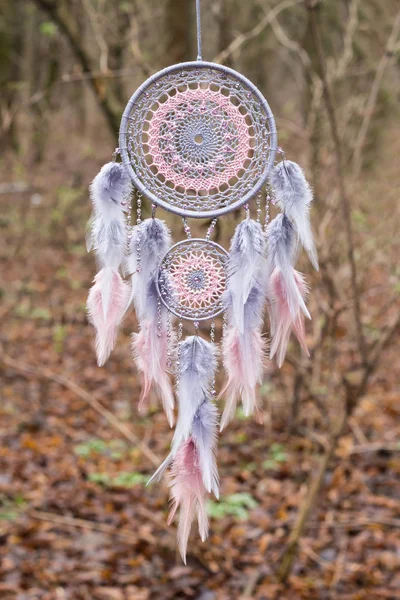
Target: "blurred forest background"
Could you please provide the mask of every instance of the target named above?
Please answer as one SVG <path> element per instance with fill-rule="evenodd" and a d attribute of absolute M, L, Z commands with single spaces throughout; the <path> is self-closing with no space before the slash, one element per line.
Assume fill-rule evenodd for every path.
<path fill-rule="evenodd" d="M 295 343 L 281 371 L 270 363 L 261 392 L 265 408 L 264 426 L 243 418 L 241 413 L 220 439 L 218 456 L 222 486 L 220 503 L 210 503 L 211 535 L 207 543 L 191 538 L 187 568 L 176 555 L 174 527 L 166 527 L 168 488 L 164 485 L 145 488 L 145 481 L 167 451 L 171 434 L 163 414 L 156 408 L 148 417 L 136 414 L 139 383 L 129 352 L 129 335 L 136 325 L 132 315 L 125 323 L 113 355 L 104 368 L 96 367 L 92 331 L 86 322 L 85 301 L 95 270 L 94 259 L 85 252 L 85 226 L 90 214 L 87 186 L 115 149 L 121 112 L 139 83 L 164 66 L 196 57 L 194 0 L 3 0 L 0 6 L 0 207 L 0 374 L 1 378 L 0 429 L 0 596 L 2 600 L 138 600 L 188 598 L 199 600 L 268 599 L 400 599 L 399 291 L 400 11 L 398 0 L 202 0 L 204 58 L 226 64 L 244 73 L 263 91 L 276 117 L 280 146 L 305 168 L 316 193 L 312 217 L 320 254 L 321 272 L 314 274 L 305 260 L 300 266 L 312 287 L 309 305 L 314 318 L 307 326 L 312 360 L 302 358 Z M 224 218 L 213 237 L 226 246 L 239 214 Z M 183 236 L 181 220 L 167 217 L 177 236 Z M 204 236 L 207 224 L 197 226 Z"/>

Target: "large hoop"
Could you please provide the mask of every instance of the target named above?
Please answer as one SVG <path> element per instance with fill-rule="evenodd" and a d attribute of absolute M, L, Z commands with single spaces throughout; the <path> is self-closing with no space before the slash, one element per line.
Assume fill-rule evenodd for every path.
<path fill-rule="evenodd" d="M 121 157 L 136 188 L 155 204 L 183 217 L 214 218 L 227 213 L 250 201 L 264 185 L 275 160 L 277 138 L 274 117 L 267 102 L 259 90 L 244 76 L 229 68 L 213 63 L 198 61 L 171 66 L 155 74 L 140 86 L 130 99 L 122 117 L 119 140 Z"/>

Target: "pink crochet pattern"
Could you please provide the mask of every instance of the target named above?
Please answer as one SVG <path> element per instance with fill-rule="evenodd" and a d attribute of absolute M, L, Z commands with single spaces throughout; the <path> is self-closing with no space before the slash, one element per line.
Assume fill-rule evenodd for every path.
<path fill-rule="evenodd" d="M 179 295 L 179 301 L 192 309 L 197 309 L 207 305 L 211 302 L 218 300 L 221 294 L 224 290 L 225 278 L 223 267 L 203 251 L 195 252 L 190 251 L 185 257 L 181 257 L 170 267 L 170 272 L 173 290 Z"/>
<path fill-rule="evenodd" d="M 223 185 L 230 185 L 232 178 L 238 178 L 246 167 L 251 149 L 251 138 L 246 117 L 221 90 L 215 91 L 209 88 L 179 90 L 172 96 L 168 96 L 165 102 L 159 105 L 149 120 L 148 140 L 149 152 L 159 173 L 175 186 L 180 186 L 190 193 L 190 190 L 208 192 Z"/>
<path fill-rule="evenodd" d="M 222 298 L 226 285 L 226 252 L 217 244 L 204 240 L 194 239 L 174 245 L 164 258 L 160 267 L 158 283 L 162 300 L 172 312 L 185 318 L 202 319 L 210 317 L 222 310 Z"/>
<path fill-rule="evenodd" d="M 132 97 L 124 113 L 120 134 L 121 153 L 134 181 L 141 184 L 137 187 L 154 203 L 181 215 L 211 217 L 228 212 L 230 206 L 240 206 L 255 193 L 273 161 L 276 141 L 273 119 L 265 100 L 252 84 L 234 72 L 212 64 L 199 62 L 199 64 L 176 65 L 149 79 Z"/>

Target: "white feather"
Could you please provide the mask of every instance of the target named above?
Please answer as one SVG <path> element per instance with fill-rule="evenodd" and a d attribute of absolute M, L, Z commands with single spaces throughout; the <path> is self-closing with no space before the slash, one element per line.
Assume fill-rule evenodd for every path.
<path fill-rule="evenodd" d="M 104 223 L 108 223 L 115 219 L 118 220 L 121 212 L 125 207 L 132 189 L 129 175 L 122 163 L 116 163 L 112 162 L 104 165 L 92 182 L 90 186 L 90 194 L 96 215 L 101 217 Z"/>
<path fill-rule="evenodd" d="M 280 207 L 291 220 L 295 227 L 300 240 L 304 248 L 308 254 L 311 262 L 316 270 L 318 270 L 318 259 L 310 223 L 310 207 L 313 197 L 312 190 L 305 177 L 303 169 L 296 163 L 292 161 L 284 160 L 275 167 L 272 174 L 271 181 L 275 191 L 277 201 Z"/>
<path fill-rule="evenodd" d="M 216 462 L 215 451 L 217 440 L 218 412 L 216 406 L 207 399 L 200 406 L 194 417 L 192 425 L 192 438 L 196 446 L 199 459 L 200 469 L 204 485 L 208 492 L 212 491 L 217 498 L 219 498 L 219 479 L 217 466 Z"/>
<path fill-rule="evenodd" d="M 292 317 L 295 318 L 299 307 L 307 318 L 311 319 L 310 314 L 296 284 L 293 265 L 295 261 L 296 253 L 296 245 L 295 234 L 293 226 L 285 214 L 279 214 L 269 225 L 267 229 L 268 268 L 267 271 L 269 280 L 275 268 L 279 268 L 285 283 L 286 300 Z M 271 296 L 270 290 L 268 295 Z"/>
<path fill-rule="evenodd" d="M 188 439 L 191 433 L 193 421 L 196 413 L 201 404 L 210 396 L 210 389 L 216 367 L 216 350 L 213 344 L 197 336 L 190 336 L 181 343 L 179 354 L 180 359 L 179 380 L 177 388 L 178 395 L 179 413 L 175 432 L 172 440 L 170 453 L 147 483 L 158 481 L 172 461 L 182 443 Z"/>
<path fill-rule="evenodd" d="M 118 269 L 125 255 L 127 234 L 124 211 L 131 192 L 131 185 L 129 176 L 121 163 L 109 163 L 103 166 L 101 170 L 90 185 L 90 194 L 94 210 L 88 224 L 88 229 L 86 240 L 88 251 L 94 249 L 100 269 L 106 267 Z"/>
<path fill-rule="evenodd" d="M 265 267 L 265 238 L 260 224 L 253 220 L 246 219 L 236 227 L 235 233 L 232 239 L 228 263 L 228 276 L 227 289 L 230 293 L 232 313 L 232 320 L 235 327 L 241 332 L 243 332 L 244 324 L 244 307 L 251 291 L 256 283 L 260 278 Z"/>
<path fill-rule="evenodd" d="M 147 318 L 146 311 L 148 288 L 150 281 L 154 278 L 161 259 L 171 245 L 171 238 L 169 229 L 162 220 L 154 218 L 150 218 L 143 221 L 141 225 L 135 226 L 132 231 L 132 237 L 130 243 L 129 252 L 124 265 L 124 271 L 125 275 L 131 275 L 132 288 L 131 289 L 131 301 L 134 302 L 137 315 L 139 320 Z M 140 270 L 138 270 L 138 246 L 140 251 Z"/>

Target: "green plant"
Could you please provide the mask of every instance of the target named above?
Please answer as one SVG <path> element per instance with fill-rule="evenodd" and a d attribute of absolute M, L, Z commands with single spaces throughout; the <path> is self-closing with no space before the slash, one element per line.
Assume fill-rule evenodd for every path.
<path fill-rule="evenodd" d="M 212 501 L 208 501 L 207 506 L 207 512 L 211 518 L 219 519 L 229 515 L 245 521 L 248 517 L 248 511 L 257 507 L 258 503 L 249 493 L 237 493 L 228 496 L 222 499 L 218 502 Z"/>
<path fill-rule="evenodd" d="M 275 469 L 281 464 L 287 462 L 287 455 L 282 444 L 276 443 L 272 443 L 269 449 L 269 457 L 265 460 L 264 460 L 262 464 L 263 468 L 268 469 Z"/>
<path fill-rule="evenodd" d="M 16 519 L 20 514 L 26 506 L 26 502 L 22 495 L 18 494 L 11 499 L 7 498 L 0 499 L 0 520 L 8 521 L 12 521 Z"/>
<path fill-rule="evenodd" d="M 79 444 L 74 447 L 74 453 L 81 457 L 86 458 L 97 455 L 104 455 L 109 457 L 114 460 L 120 460 L 127 454 L 127 446 L 125 442 L 118 439 L 107 441 L 97 438 L 92 438 L 85 442 Z"/>
<path fill-rule="evenodd" d="M 62 353 L 64 348 L 64 343 L 68 333 L 67 326 L 61 324 L 57 324 L 53 326 L 52 336 L 53 334 L 53 344 L 54 348 L 57 353 Z"/>
<path fill-rule="evenodd" d="M 102 472 L 88 474 L 88 480 L 92 482 L 97 483 L 106 487 L 122 487 L 126 488 L 133 487 L 137 485 L 145 485 L 150 477 L 151 475 L 134 472 L 124 471 L 112 478 L 108 473 Z"/>

